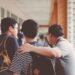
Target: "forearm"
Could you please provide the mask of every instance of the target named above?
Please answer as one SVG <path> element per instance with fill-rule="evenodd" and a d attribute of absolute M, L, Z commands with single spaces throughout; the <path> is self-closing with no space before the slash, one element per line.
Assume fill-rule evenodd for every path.
<path fill-rule="evenodd" d="M 38 54 L 50 57 L 57 57 L 57 58 L 61 57 L 61 53 L 60 50 L 56 50 L 56 48 L 44 47 L 35 47 L 37 46 L 31 48 L 33 49 L 31 51 L 35 53 L 39 53 Z"/>

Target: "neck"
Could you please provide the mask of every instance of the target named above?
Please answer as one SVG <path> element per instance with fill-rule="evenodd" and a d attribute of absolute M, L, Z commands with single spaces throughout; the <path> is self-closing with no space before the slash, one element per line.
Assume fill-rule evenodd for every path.
<path fill-rule="evenodd" d="M 30 38 L 25 38 L 27 43 L 30 43 L 36 41 L 34 39 Z"/>

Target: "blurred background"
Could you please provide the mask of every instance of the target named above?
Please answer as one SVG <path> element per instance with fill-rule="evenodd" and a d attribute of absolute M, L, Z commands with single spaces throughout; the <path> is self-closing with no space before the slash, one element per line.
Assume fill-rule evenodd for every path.
<path fill-rule="evenodd" d="M 17 19 L 18 25 L 19 23 L 17 30 L 18 28 L 18 32 L 21 27 L 23 21 L 29 19 L 34 19 L 37 23 L 38 21 L 39 27 L 39 34 L 46 34 L 48 29 L 49 25 L 57 23 L 58 24 L 62 25 L 62 26 L 64 29 L 65 36 L 64 37 L 68 39 L 73 45 L 75 48 L 75 0 L 0 0 L 0 21 L 1 23 L 1 19 L 5 17 L 11 17 L 15 19 L 16 21 Z"/>

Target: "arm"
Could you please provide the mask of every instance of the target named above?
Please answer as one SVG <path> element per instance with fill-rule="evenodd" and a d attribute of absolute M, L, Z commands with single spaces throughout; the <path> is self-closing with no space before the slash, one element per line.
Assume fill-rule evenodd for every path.
<path fill-rule="evenodd" d="M 28 52 L 32 52 L 42 55 L 50 57 L 54 57 L 58 58 L 61 57 L 61 51 L 57 48 L 44 47 L 39 47 L 28 44 L 26 44 L 22 46 L 19 48 L 19 51 L 23 52 L 21 53 Z"/>
<path fill-rule="evenodd" d="M 36 46 L 32 48 L 31 51 L 35 53 L 39 53 L 38 54 L 50 57 L 54 57 L 58 58 L 61 57 L 61 51 L 57 48 L 44 47 L 36 47 Z"/>

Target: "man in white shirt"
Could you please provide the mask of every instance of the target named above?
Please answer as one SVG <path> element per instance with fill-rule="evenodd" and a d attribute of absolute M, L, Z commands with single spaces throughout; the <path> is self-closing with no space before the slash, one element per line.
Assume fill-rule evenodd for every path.
<path fill-rule="evenodd" d="M 74 72 L 75 68 L 75 53 L 74 49 L 70 43 L 64 38 L 63 39 L 64 32 L 63 34 L 63 30 L 61 26 L 56 24 L 54 24 L 50 26 L 48 30 L 48 38 L 47 36 L 48 41 L 52 46 L 53 44 L 53 48 L 47 47 L 39 47 L 33 46 L 29 44 L 26 44 L 20 47 L 19 50 L 20 51 L 22 52 L 20 53 L 28 52 L 32 52 L 37 53 L 41 55 L 47 56 L 51 58 L 52 57 L 56 58 L 55 67 L 55 69 L 56 75 L 75 75 L 75 70 Z"/>

